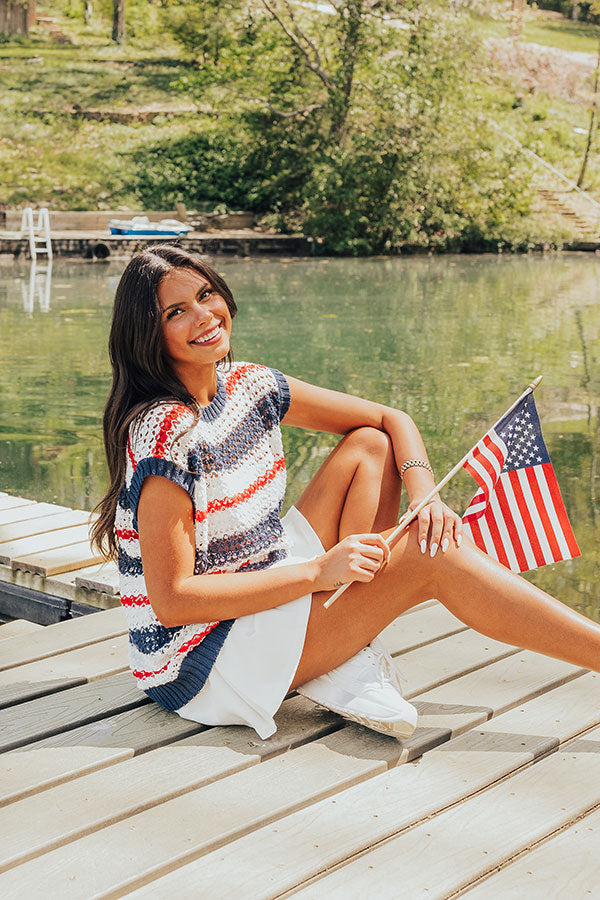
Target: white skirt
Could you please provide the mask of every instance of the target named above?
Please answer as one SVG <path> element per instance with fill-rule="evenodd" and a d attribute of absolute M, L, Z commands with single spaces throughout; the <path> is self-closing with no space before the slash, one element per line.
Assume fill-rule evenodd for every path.
<path fill-rule="evenodd" d="M 302 654 L 311 606 L 312 594 L 307 594 L 283 605 L 236 618 L 204 686 L 196 696 L 176 712 L 182 717 L 210 726 L 239 724 L 253 727 L 263 741 L 277 731 L 273 718 L 290 688 Z M 313 559 L 325 552 L 320 540 L 310 524 L 294 506 L 282 520 L 290 555 L 273 566 L 279 567 Z"/>

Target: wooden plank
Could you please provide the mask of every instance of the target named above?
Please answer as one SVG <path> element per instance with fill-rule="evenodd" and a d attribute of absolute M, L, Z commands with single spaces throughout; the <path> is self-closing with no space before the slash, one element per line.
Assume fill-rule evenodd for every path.
<path fill-rule="evenodd" d="M 13 496 L 6 494 L 0 495 L 0 510 L 4 511 L 5 510 L 14 509 L 31 505 L 35 503 L 35 501 Z"/>
<path fill-rule="evenodd" d="M 0 807 L 36 793 L 43 791 L 72 778 L 86 774 L 128 758 L 132 756 L 132 751 L 125 748 L 73 747 L 56 749 L 40 747 L 35 743 L 27 747 L 0 755 Z"/>
<path fill-rule="evenodd" d="M 528 651 L 519 651 L 518 653 L 452 681 L 420 694 L 417 699 L 413 698 L 419 712 L 418 727 L 414 734 L 402 743 L 408 760 L 418 757 L 428 748 L 435 746 L 514 706 L 580 676 L 584 670 L 579 670 L 565 663 Z"/>
<path fill-rule="evenodd" d="M 115 596 L 119 594 L 119 575 L 118 566 L 113 561 L 100 564 L 77 572 L 75 580 L 76 587 L 87 590 L 100 592 Z"/>
<path fill-rule="evenodd" d="M 488 665 L 495 661 L 517 654 L 519 650 L 506 644 L 492 640 L 470 629 L 466 629 L 447 637 L 404 653 L 395 660 L 406 682 L 405 696 L 409 698 L 454 679 L 458 676 Z"/>
<path fill-rule="evenodd" d="M 287 699 L 275 717 L 278 732 L 266 741 L 260 741 L 253 729 L 239 726 L 208 729 L 167 712 L 156 704 L 150 704 L 62 733 L 0 756 L 0 805 L 19 799 L 123 758 L 130 758 L 134 753 L 151 752 L 158 747 L 177 741 L 177 746 L 220 747 L 236 752 L 242 759 L 266 758 L 329 733 L 336 727 L 329 712 L 315 710 L 313 704 L 301 697 Z"/>
<path fill-rule="evenodd" d="M 578 898 L 599 896 L 600 876 L 600 810 L 596 810 L 526 854 L 517 861 L 493 874 L 474 888 L 466 891 L 465 896 L 472 900 L 522 900 L 526 896 L 528 900 L 545 900 L 562 897 Z"/>
<path fill-rule="evenodd" d="M 26 505 L 3 509 L 0 503 L 0 526 L 5 526 L 11 523 L 17 523 L 42 517 L 61 514 L 69 511 L 69 507 L 60 506 L 47 503 L 36 503 L 32 501 L 28 501 Z"/>
<path fill-rule="evenodd" d="M 28 634 L 28 635 L 43 628 L 41 625 L 23 619 L 20 619 L 0 625 L 0 641 Z"/>
<path fill-rule="evenodd" d="M 124 610 L 120 607 L 48 626 L 35 634 L 16 637 L 3 647 L 0 659 L 0 671 L 11 667 L 21 665 L 91 644 L 126 633 L 127 629 Z"/>
<path fill-rule="evenodd" d="M 359 887 L 361 892 L 395 900 L 399 883 L 406 895 L 444 898 L 495 868 L 506 860 L 594 807 L 600 800 L 600 729 L 596 729 L 543 760 L 499 784 L 382 845 L 297 893 L 304 900 L 311 898 L 347 898 L 349 889 Z"/>
<path fill-rule="evenodd" d="M 27 702 L 0 711 L 0 753 L 23 746 L 32 742 L 122 711 L 138 707 L 151 701 L 136 687 L 131 673 L 123 673 Z"/>
<path fill-rule="evenodd" d="M 156 880 L 149 874 L 145 880 L 148 884 L 130 895 L 137 900 L 168 896 L 218 896 L 220 900 L 236 900 L 243 895 L 258 900 L 271 900 L 351 857 L 472 795 L 549 752 L 585 728 L 596 725 L 600 716 L 597 699 L 600 676 L 589 673 L 507 712 L 480 727 L 427 753 L 417 764 L 400 766 L 278 821 L 276 825 L 261 828 Z M 449 830 L 440 838 L 439 847 L 448 869 L 459 868 L 451 853 L 457 831 Z M 390 877 L 390 884 L 405 897 L 422 896 L 405 888 L 403 880 Z M 346 884 L 346 897 L 371 896 L 357 881 L 350 890 Z M 418 862 L 428 842 L 425 838 L 413 854 Z M 330 896 L 325 887 L 329 881 L 317 882 L 323 888 L 320 897 Z"/>
<path fill-rule="evenodd" d="M 175 740 L 198 729 L 176 716 L 164 712 L 153 704 L 129 712 L 105 718 L 51 737 L 36 744 L 39 753 L 44 748 L 84 746 L 126 747 L 137 753 L 146 751 L 155 746 Z M 287 747 L 295 746 L 340 727 L 342 720 L 336 715 L 317 707 L 302 698 L 288 698 L 277 715 L 278 733 L 266 742 L 260 741 L 251 729 L 235 729 L 236 734 L 245 734 L 247 743 L 246 753 L 255 747 L 264 755 L 280 752 Z M 50 626 L 57 631 L 57 636 L 69 637 L 75 642 L 74 623 L 65 623 L 64 627 Z M 20 791 L 35 791 L 35 776 L 32 772 L 32 780 Z M 73 777 L 77 774 L 77 761 L 74 770 L 58 768 Z M 430 615 L 431 610 L 426 608 L 418 612 L 425 618 Z M 103 614 L 95 614 L 94 623 L 101 624 Z M 48 651 L 48 647 L 41 647 L 36 652 Z M 84 637 L 89 637 L 88 628 L 86 624 Z M 86 755 L 83 765 L 84 769 L 88 764 Z M 51 649 L 58 649 L 53 641 Z"/>
<path fill-rule="evenodd" d="M 414 649 L 436 640 L 463 631 L 467 631 L 467 627 L 441 604 L 437 603 L 414 612 L 401 615 L 382 632 L 380 636 L 386 646 L 393 646 L 395 654 L 403 653 L 410 649 Z"/>
<path fill-rule="evenodd" d="M 56 655 L 24 665 L 13 667 L 0 672 L 0 708 L 5 707 L 61 690 L 99 678 L 125 671 L 128 667 L 127 652 L 128 639 L 125 634 L 86 647 Z"/>
<path fill-rule="evenodd" d="M 48 550 L 41 554 L 34 553 L 13 559 L 11 565 L 13 570 L 21 570 L 48 577 L 82 568 L 98 563 L 101 559 L 98 553 L 92 549 L 88 541 L 83 541 L 69 546 Z"/>
<path fill-rule="evenodd" d="M 85 524 L 79 524 L 42 534 L 5 541 L 0 544 L 0 563 L 7 565 L 11 564 L 13 559 L 20 558 L 31 554 L 44 555 L 46 551 L 66 547 L 73 544 L 88 540 L 89 526 Z"/>
<path fill-rule="evenodd" d="M 50 580 L 18 569 L 13 571 L 11 567 L 0 564 L 0 589 L 3 582 L 19 585 L 28 589 L 50 594 L 54 596 L 69 599 L 75 599 L 77 592 L 75 585 L 76 572 L 56 576 Z"/>
<path fill-rule="evenodd" d="M 164 871 L 175 860 L 185 859 L 219 845 L 264 823 L 275 821 L 285 814 L 359 782 L 387 768 L 385 761 L 369 759 L 369 753 L 350 756 L 335 746 L 335 734 L 326 738 L 273 758 L 247 771 L 242 771 L 175 798 L 31 860 L 0 875 L 1 896 L 60 896 L 62 900 L 75 897 L 90 897 L 107 891 L 122 890 L 125 885 L 139 881 L 140 871 Z"/>
<path fill-rule="evenodd" d="M 0 525 L 0 561 L 7 565 L 11 558 L 10 554 L 4 552 L 3 544 L 33 536 L 58 531 L 64 528 L 68 528 L 89 523 L 91 515 L 87 512 L 78 510 L 67 510 L 66 512 L 57 514 L 43 515 L 23 521 Z"/>
<path fill-rule="evenodd" d="M 302 697 L 291 698 L 277 716 L 278 732 L 266 741 L 256 740 L 255 731 L 245 727 L 213 728 L 204 730 L 174 744 L 154 750 L 127 762 L 66 783 L 42 794 L 35 794 L 25 801 L 0 808 L 0 833 L 4 835 L 0 847 L 0 871 L 134 814 L 183 793 L 255 765 L 263 759 L 326 733 L 332 726 L 323 720 L 318 731 L 312 716 L 306 717 L 307 727 L 302 729 L 303 714 L 312 705 Z M 163 724 L 176 719 L 155 705 L 135 711 L 138 716 L 154 712 L 153 738 L 155 742 Z M 5 760 L 20 751 L 4 756 Z M 164 720 L 158 725 L 156 718 Z"/>

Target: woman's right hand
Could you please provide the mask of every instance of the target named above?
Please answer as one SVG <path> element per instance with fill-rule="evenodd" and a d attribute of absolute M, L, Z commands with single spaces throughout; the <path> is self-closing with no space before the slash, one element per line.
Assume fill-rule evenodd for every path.
<path fill-rule="evenodd" d="M 371 581 L 375 576 L 389 561 L 390 549 L 381 535 L 377 533 L 371 534 L 357 534 L 349 535 L 316 560 L 319 570 L 315 590 L 334 590 L 349 582 L 357 581 L 366 583 Z"/>

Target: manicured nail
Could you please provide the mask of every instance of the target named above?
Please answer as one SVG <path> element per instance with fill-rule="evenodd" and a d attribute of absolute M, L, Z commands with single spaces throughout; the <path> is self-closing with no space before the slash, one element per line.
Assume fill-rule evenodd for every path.
<path fill-rule="evenodd" d="M 431 544 L 430 553 L 430 557 L 432 557 L 433 558 L 436 554 L 438 547 L 437 541 Z"/>
<path fill-rule="evenodd" d="M 449 545 L 449 541 L 448 538 L 444 538 L 441 549 L 442 549 L 442 552 L 445 553 Z"/>
<path fill-rule="evenodd" d="M 462 542 L 462 534 L 459 534 L 456 539 L 457 547 L 460 547 Z"/>
<path fill-rule="evenodd" d="M 426 541 L 427 540 L 423 539 L 420 544 L 421 553 L 424 554 L 425 554 L 426 550 Z"/>

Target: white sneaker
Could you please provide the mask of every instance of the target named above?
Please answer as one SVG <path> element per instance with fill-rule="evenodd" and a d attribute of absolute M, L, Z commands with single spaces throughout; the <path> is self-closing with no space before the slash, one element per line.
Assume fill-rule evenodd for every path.
<path fill-rule="evenodd" d="M 328 673 L 311 680 L 297 688 L 298 693 L 346 718 L 359 723 L 378 732 L 399 737 L 409 737 L 415 729 L 418 715 L 415 707 L 403 698 L 400 691 L 400 678 L 392 658 L 382 643 L 377 639 L 373 645 L 368 646 L 344 663 Z"/>

